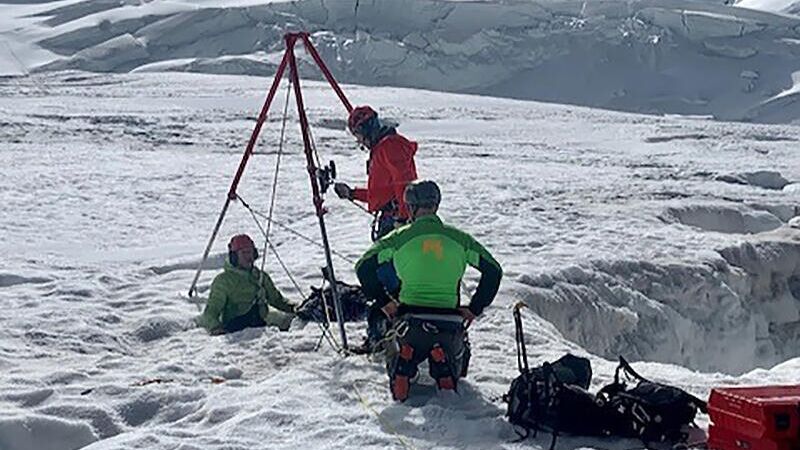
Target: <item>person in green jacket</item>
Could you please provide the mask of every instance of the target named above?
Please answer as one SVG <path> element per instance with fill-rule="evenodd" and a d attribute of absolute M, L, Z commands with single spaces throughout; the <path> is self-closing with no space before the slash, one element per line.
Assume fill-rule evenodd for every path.
<path fill-rule="evenodd" d="M 197 320 L 198 324 L 206 329 L 212 334 L 232 333 L 250 327 L 276 326 L 283 331 L 287 331 L 294 316 L 294 306 L 286 301 L 267 274 L 254 267 L 253 263 L 259 256 L 252 239 L 246 234 L 233 236 L 228 245 L 229 254 L 224 266 L 224 271 L 216 276 L 212 283 L 209 298 L 203 314 Z"/>
<path fill-rule="evenodd" d="M 386 360 L 391 392 L 395 400 L 404 401 L 408 396 L 411 381 L 417 374 L 417 366 L 427 358 L 431 376 L 437 383 L 438 388 L 455 390 L 459 378 L 466 375 L 469 358 L 469 346 L 465 336 L 465 329 L 493 300 L 499 288 L 502 272 L 500 265 L 484 247 L 468 234 L 443 223 L 437 214 L 441 193 L 434 181 L 415 181 L 408 185 L 404 194 L 413 222 L 397 229 L 375 243 L 356 264 L 356 271 L 363 290 L 393 322 L 393 327 L 386 339 L 392 341 L 387 345 Z M 459 286 L 468 264 L 481 272 L 481 278 L 468 306 L 461 306 Z"/>

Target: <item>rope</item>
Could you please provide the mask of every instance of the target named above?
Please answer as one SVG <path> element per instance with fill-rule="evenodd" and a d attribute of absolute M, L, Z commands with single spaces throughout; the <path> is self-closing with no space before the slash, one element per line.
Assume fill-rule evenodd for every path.
<path fill-rule="evenodd" d="M 323 310 L 325 318 L 325 324 L 326 329 L 329 329 L 330 324 L 332 320 L 331 319 L 330 311 L 328 303 L 324 294 L 324 290 L 325 284 L 327 280 L 327 276 L 323 275 L 323 279 L 320 288 L 320 295 L 322 302 L 323 306 Z"/>
<path fill-rule="evenodd" d="M 320 158 L 318 153 L 313 135 L 310 127 L 308 127 L 308 134 L 312 151 L 315 158 L 315 160 L 317 168 L 319 168 L 323 167 L 321 163 Z"/>
<path fill-rule="evenodd" d="M 269 241 L 269 247 L 272 252 L 283 269 L 287 276 L 290 280 L 295 288 L 301 296 L 301 298 L 305 298 L 302 289 L 292 275 L 286 265 L 281 258 L 278 253 L 273 244 Z"/>
<path fill-rule="evenodd" d="M 277 190 L 277 185 L 281 159 L 285 137 L 285 132 L 292 82 L 290 78 L 287 84 L 287 89 L 283 115 L 282 120 L 281 133 L 279 141 L 278 153 L 276 160 L 276 164 L 271 192 L 270 206 L 266 225 L 264 251 L 264 257 L 262 258 L 260 282 L 263 281 L 263 273 L 266 261 L 266 246 L 272 246 L 269 236 L 271 230 L 272 220 Z M 273 249 L 276 256 L 278 252 Z"/>
<path fill-rule="evenodd" d="M 307 242 L 324 249 L 324 246 L 313 239 L 298 232 L 292 228 L 273 219 L 271 222 L 283 229 Z M 237 198 L 244 206 L 252 211 L 252 213 L 260 217 L 270 220 L 264 213 L 254 210 L 237 194 Z M 331 248 L 331 253 L 348 262 L 355 264 L 357 260 L 355 260 L 332 249 Z"/>
<path fill-rule="evenodd" d="M 306 298 L 306 294 L 302 290 L 302 289 L 292 275 L 288 268 L 285 264 L 271 241 L 267 241 L 267 245 L 272 252 L 299 294 L 301 298 Z M 315 321 L 316 325 L 320 328 L 322 335 L 319 342 L 314 349 L 318 349 L 322 339 L 325 338 L 331 346 L 339 355 L 343 352 L 335 337 L 327 326 Z M 254 211 L 242 201 L 252 216 L 263 236 L 266 236 L 266 232 L 260 222 L 256 219 Z"/>
<path fill-rule="evenodd" d="M 322 334 L 318 343 L 315 347 L 317 351 L 324 337 L 337 354 L 341 354 L 342 350 L 335 337 L 326 324 L 324 325 L 318 322 L 315 322 Z M 272 252 L 299 294 L 301 298 L 305 298 L 306 296 L 282 259 L 271 241 L 267 241 L 267 245 Z M 266 237 L 266 231 L 261 224 L 256 218 L 256 213 L 237 195 L 240 200 L 253 217 L 262 235 Z"/>
<path fill-rule="evenodd" d="M 358 203 L 354 200 L 352 199 L 348 199 L 348 201 L 358 208 L 371 216 L 373 216 L 376 214 L 371 212 L 367 209 L 367 208 L 362 205 Z"/>
<path fill-rule="evenodd" d="M 387 421 L 381 417 L 379 413 L 368 403 L 358 388 L 355 382 L 351 384 L 351 385 L 359 401 L 365 410 L 373 414 L 387 431 L 395 437 L 402 446 L 408 449 L 415 449 L 418 448 L 414 446 L 401 436 L 397 430 Z"/>
<path fill-rule="evenodd" d="M 308 136 L 309 144 L 316 165 L 317 171 L 313 174 L 319 181 L 320 175 L 320 171 L 323 166 L 321 163 L 312 132 L 310 127 L 306 127 L 306 132 Z M 326 252 L 326 259 L 332 274 L 333 270 L 333 263 L 329 254 L 334 254 L 351 263 L 356 263 L 351 259 L 343 256 L 329 247 L 325 249 L 325 245 L 321 245 L 314 242 L 317 245 L 321 246 Z M 330 288 L 333 294 L 334 305 L 339 315 L 344 314 L 336 298 L 337 286 L 333 283 Z M 324 294 L 320 296 L 326 313 L 328 324 L 330 324 L 330 315 L 326 298 Z M 340 331 L 342 340 L 345 345 L 344 351 L 347 352 L 347 342 L 344 327 L 344 323 L 340 321 Z M 317 213 L 320 214 L 320 220 L 322 225 L 322 219 L 320 210 L 318 209 Z M 326 246 L 327 244 L 327 237 L 323 236 Z M 326 179 L 324 188 L 327 189 L 327 181 Z M 319 196 L 323 196 L 324 192 L 319 192 Z M 315 203 L 317 200 L 322 201 L 321 197 L 319 199 L 315 198 Z M 340 317 L 337 319 L 341 320 L 344 318 Z M 327 275 L 322 278 L 328 278 Z"/>
<path fill-rule="evenodd" d="M 321 343 L 322 337 L 324 337 L 338 355 L 342 356 L 343 352 L 341 347 L 336 339 L 335 335 L 330 331 L 330 328 L 318 322 L 315 322 L 320 330 L 322 336 L 316 347 L 317 350 Z"/>
<path fill-rule="evenodd" d="M 266 242 L 265 249 L 268 248 L 272 251 L 281 266 L 286 274 L 293 284 L 295 288 L 298 292 L 300 294 L 301 298 L 305 298 L 306 296 L 302 289 L 296 281 L 278 253 L 271 241 L 267 240 Z M 251 214 L 262 235 L 266 238 L 266 231 L 261 224 L 257 219 L 253 210 L 247 206 L 246 207 Z M 262 264 L 262 275 L 263 277 L 263 262 Z M 264 282 L 261 279 L 260 282 Z"/>
<path fill-rule="evenodd" d="M 320 290 L 320 294 L 323 305 L 323 309 L 325 316 L 325 328 L 330 332 L 331 315 L 326 297 L 324 294 L 324 288 L 327 277 L 323 275 L 323 279 Z M 307 132 L 309 137 L 309 141 L 318 171 L 322 166 L 313 135 L 310 127 L 308 127 Z M 331 253 L 341 257 L 343 256 L 337 254 L 333 249 L 330 249 Z M 348 258 L 343 258 L 354 265 L 355 262 Z M 324 246 L 314 241 L 315 244 L 324 249 Z M 344 320 L 340 316 L 339 320 Z"/>
<path fill-rule="evenodd" d="M 280 224 L 273 219 L 279 171 L 285 136 L 286 123 L 288 115 L 288 107 L 292 83 L 289 79 L 282 120 L 281 133 L 271 194 L 269 211 L 267 215 L 256 211 L 237 193 L 237 198 L 250 213 L 265 239 L 264 250 L 265 255 L 262 259 L 260 282 L 263 282 L 264 270 L 266 259 L 266 248 L 270 249 L 302 298 L 306 297 L 302 290 L 279 255 L 270 238 L 271 224 L 275 224 L 320 247 L 324 246 L 285 225 Z M 329 325 L 331 321 L 323 294 L 322 298 L 326 315 L 326 324 L 315 322 L 322 332 L 322 337 L 326 338 L 337 353 L 342 354 L 342 348 L 330 331 Z M 319 168 L 319 157 L 309 130 L 309 135 L 312 143 L 312 147 Z M 333 251 L 331 252 L 351 263 L 356 263 L 352 259 Z M 266 222 L 266 231 L 258 220 L 256 216 L 264 218 Z"/>
<path fill-rule="evenodd" d="M 305 295 L 302 289 L 292 275 L 275 248 L 273 244 L 269 241 L 269 247 L 272 252 L 288 277 L 299 294 L 300 294 L 301 298 L 305 298 Z"/>

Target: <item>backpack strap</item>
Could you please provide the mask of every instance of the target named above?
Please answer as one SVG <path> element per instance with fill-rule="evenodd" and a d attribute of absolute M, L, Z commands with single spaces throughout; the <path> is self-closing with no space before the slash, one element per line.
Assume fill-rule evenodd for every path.
<path fill-rule="evenodd" d="M 619 358 L 619 364 L 615 372 L 614 383 L 619 385 L 620 381 L 620 373 L 622 372 L 626 377 L 630 379 L 634 379 L 638 381 L 649 381 L 636 372 L 630 365 L 624 357 L 620 355 Z"/>
<path fill-rule="evenodd" d="M 643 377 L 635 371 L 624 357 L 619 356 L 620 363 L 615 372 L 615 385 L 619 385 L 619 379 L 620 371 L 623 371 L 627 377 L 635 379 L 639 382 L 645 382 L 652 383 L 651 381 Z M 702 412 L 707 414 L 707 403 L 701 399 L 684 390 L 682 390 L 696 408 Z M 624 381 L 622 384 L 624 390 Z"/>

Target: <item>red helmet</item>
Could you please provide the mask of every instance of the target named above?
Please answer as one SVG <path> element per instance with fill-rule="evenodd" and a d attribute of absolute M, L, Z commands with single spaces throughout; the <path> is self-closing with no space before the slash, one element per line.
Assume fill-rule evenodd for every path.
<path fill-rule="evenodd" d="M 365 105 L 363 106 L 359 106 L 352 110 L 348 119 L 348 128 L 354 135 L 359 129 L 363 125 L 374 118 L 377 118 L 377 113 L 369 106 Z"/>
<path fill-rule="evenodd" d="M 246 234 L 240 234 L 231 238 L 228 247 L 229 251 L 235 252 L 247 248 L 251 248 L 255 249 L 255 245 L 252 239 Z"/>

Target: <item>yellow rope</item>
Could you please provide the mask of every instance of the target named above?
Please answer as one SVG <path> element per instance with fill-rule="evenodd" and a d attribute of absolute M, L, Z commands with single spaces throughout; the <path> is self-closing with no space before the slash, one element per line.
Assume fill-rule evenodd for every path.
<path fill-rule="evenodd" d="M 373 414 L 385 429 L 397 439 L 405 448 L 409 449 L 416 450 L 417 448 L 400 435 L 398 431 L 387 421 L 381 417 L 379 413 L 369 404 L 359 390 L 355 382 L 352 384 L 352 388 L 364 409 Z"/>

